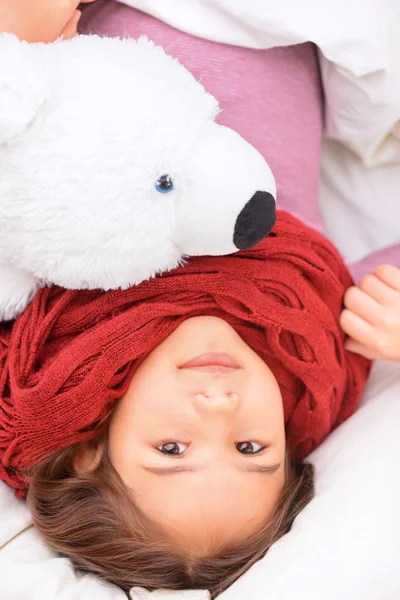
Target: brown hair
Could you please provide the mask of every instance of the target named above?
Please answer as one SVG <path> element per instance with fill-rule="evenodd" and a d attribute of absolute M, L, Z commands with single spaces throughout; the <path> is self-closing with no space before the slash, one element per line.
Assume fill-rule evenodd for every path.
<path fill-rule="evenodd" d="M 235 547 L 227 548 L 213 556 L 196 558 L 186 556 L 175 548 L 162 531 L 139 510 L 105 452 L 97 469 L 93 473 L 76 475 L 72 466 L 79 445 L 74 445 L 55 454 L 34 469 L 29 478 L 28 504 L 32 512 L 34 525 L 51 548 L 68 557 L 76 568 L 94 573 L 126 591 L 136 586 L 150 589 L 208 589 L 213 598 L 222 592 L 265 554 L 274 542 L 290 530 L 294 519 L 314 496 L 314 472 L 311 464 L 288 464 L 285 488 L 271 519 L 260 532 Z"/>

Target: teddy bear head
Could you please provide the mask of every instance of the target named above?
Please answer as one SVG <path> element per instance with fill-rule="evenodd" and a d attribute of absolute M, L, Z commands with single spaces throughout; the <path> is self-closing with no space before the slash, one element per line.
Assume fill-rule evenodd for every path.
<path fill-rule="evenodd" d="M 181 64 L 145 38 L 136 41 L 83 36 L 49 45 L 22 43 L 9 34 L 0 37 L 0 263 L 6 260 L 43 282 L 70 288 L 105 289 L 125 288 L 178 265 L 189 255 L 223 255 L 253 246 L 266 236 L 274 225 L 276 188 L 271 170 L 260 154 L 234 131 L 217 123 L 218 103 Z"/>

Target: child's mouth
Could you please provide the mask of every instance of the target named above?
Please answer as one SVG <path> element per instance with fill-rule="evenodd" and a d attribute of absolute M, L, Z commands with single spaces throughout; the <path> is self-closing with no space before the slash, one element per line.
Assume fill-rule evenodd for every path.
<path fill-rule="evenodd" d="M 241 368 L 235 359 L 231 355 L 223 353 L 213 353 L 211 354 L 203 354 L 185 363 L 178 368 L 183 369 L 189 369 L 199 371 L 214 373 L 227 373 Z"/>

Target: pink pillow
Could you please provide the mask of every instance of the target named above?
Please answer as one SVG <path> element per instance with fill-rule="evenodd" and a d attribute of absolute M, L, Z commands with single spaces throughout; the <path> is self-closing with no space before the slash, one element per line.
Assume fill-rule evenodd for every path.
<path fill-rule="evenodd" d="M 219 122 L 233 128 L 258 149 L 270 165 L 277 180 L 279 208 L 287 210 L 315 229 L 323 232 L 323 222 L 318 210 L 318 197 L 320 150 L 323 122 L 323 110 L 322 91 L 316 52 L 311 43 L 288 47 L 265 50 L 255 50 L 214 43 L 179 31 L 150 16 L 112 0 L 101 0 L 84 8 L 80 26 L 81 33 L 92 33 L 105 36 L 130 37 L 136 38 L 144 34 L 156 43 L 162 45 L 168 53 L 178 58 L 219 102 L 223 111 L 218 118 Z"/>

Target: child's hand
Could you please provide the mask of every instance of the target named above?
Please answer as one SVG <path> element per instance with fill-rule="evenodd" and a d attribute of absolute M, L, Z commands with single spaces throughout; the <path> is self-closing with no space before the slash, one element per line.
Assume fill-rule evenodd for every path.
<path fill-rule="evenodd" d="M 346 307 L 341 316 L 341 325 L 343 329 L 350 337 L 345 344 L 347 349 L 370 359 L 378 359 L 400 361 L 400 270 L 392 266 L 382 265 L 375 270 L 374 274 L 365 276 L 361 281 L 358 287 L 352 287 L 347 290 L 344 301 Z"/>
<path fill-rule="evenodd" d="M 90 2 L 94 0 L 6 0 L 0 3 L 0 32 L 13 33 L 22 40 L 30 42 L 52 42 L 62 35 L 66 39 L 72 38 L 76 34 L 78 22 L 81 14 L 77 9 L 80 2 Z"/>

